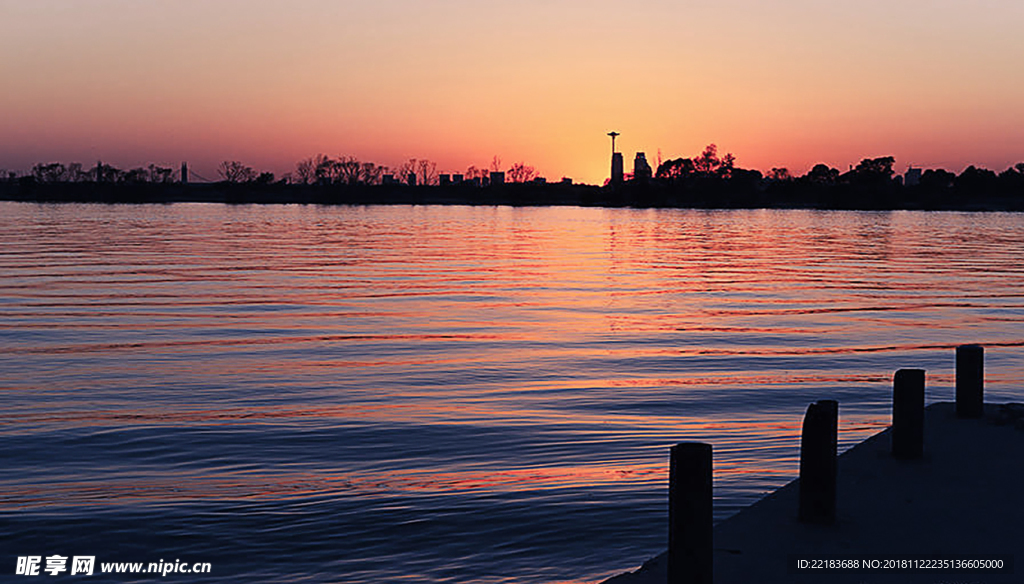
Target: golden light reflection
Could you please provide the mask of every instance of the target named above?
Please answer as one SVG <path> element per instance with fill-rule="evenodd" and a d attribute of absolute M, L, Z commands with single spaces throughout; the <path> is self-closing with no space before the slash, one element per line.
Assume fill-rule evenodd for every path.
<path fill-rule="evenodd" d="M 841 449 L 887 427 L 893 364 L 929 360 L 929 399 L 938 399 L 954 385 L 950 350 L 966 335 L 981 335 L 1002 364 L 986 381 L 999 391 L 1014 387 L 1021 370 L 1007 355 L 1024 344 L 1014 325 L 1021 306 L 1018 224 L 989 216 L 979 229 L 976 216 L 746 211 L 726 212 L 444 207 L 235 207 L 170 205 L 148 222 L 119 207 L 44 207 L 19 218 L 12 208 L 1 265 L 15 274 L 0 312 L 0 331 L 18 341 L 5 353 L 19 364 L 0 373 L 6 407 L 0 417 L 0 436 L 26 442 L 53 432 L 123 441 L 112 469 L 55 471 L 36 483 L 8 477 L 0 502 L 2 510 L 227 501 L 285 502 L 318 497 L 444 496 L 598 490 L 653 494 L 665 488 L 668 446 L 690 439 L 714 444 L 717 481 L 735 502 L 743 491 L 773 489 L 796 475 L 801 417 L 808 401 L 839 394 Z M 256 437 L 245 468 L 213 443 L 236 432 Z M 351 438 L 356 451 L 382 437 L 384 450 L 413 442 L 425 450 L 409 457 L 373 452 L 356 455 L 338 445 Z M 165 470 L 155 463 L 169 443 L 198 456 Z M 74 226 L 71 236 L 48 236 L 53 223 Z M 504 446 L 524 448 L 496 461 L 489 454 Z M 317 451 L 320 439 L 337 447 L 337 456 Z M 153 233 L 162 229 L 178 234 L 156 245 Z M 464 457 L 444 453 L 469 444 Z"/>

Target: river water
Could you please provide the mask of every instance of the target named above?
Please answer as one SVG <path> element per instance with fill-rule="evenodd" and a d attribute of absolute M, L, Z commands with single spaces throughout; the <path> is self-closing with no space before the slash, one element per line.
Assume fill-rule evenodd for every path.
<path fill-rule="evenodd" d="M 800 422 L 807 404 L 818 399 L 839 399 L 841 449 L 887 426 L 892 373 L 903 366 L 928 369 L 928 402 L 952 399 L 954 345 L 985 343 L 989 401 L 1024 400 L 1024 215 L 985 213 L 640 210 L 587 208 L 241 206 L 186 204 L 140 206 L 0 203 L 0 457 L 0 579 L 14 578 L 18 556 L 96 556 L 96 572 L 105 562 L 209 562 L 210 574 L 167 577 L 196 582 L 593 582 L 635 566 L 666 547 L 667 448 L 683 440 L 706 440 L 714 445 L 717 521 L 796 476 Z M 118 574 L 94 581 L 151 582 L 155 576 Z"/>

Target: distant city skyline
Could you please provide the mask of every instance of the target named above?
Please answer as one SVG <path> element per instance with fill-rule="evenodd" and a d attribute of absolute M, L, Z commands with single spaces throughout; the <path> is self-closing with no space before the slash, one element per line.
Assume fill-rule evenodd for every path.
<path fill-rule="evenodd" d="M 819 162 L 843 170 L 865 158 L 894 155 L 900 173 L 909 165 L 958 171 L 971 164 L 999 171 L 1024 159 L 1024 81 L 1016 73 L 1018 56 L 1024 53 L 1024 5 L 1012 2 L 909 1 L 905 2 L 813 3 L 791 0 L 766 5 L 750 0 L 711 5 L 648 0 L 624 5 L 606 0 L 502 3 L 461 0 L 356 2 L 352 1 L 104 0 L 86 3 L 57 0 L 0 0 L 0 75 L 7 89 L 0 97 L 0 168 L 25 172 L 36 162 L 105 162 L 125 169 L 154 162 L 175 167 L 185 160 L 201 174 L 211 175 L 222 160 L 235 160 L 282 175 L 298 161 L 316 154 L 352 156 L 394 167 L 411 158 L 434 160 L 440 172 L 458 173 L 473 165 L 484 169 L 496 155 L 506 167 L 520 161 L 535 167 L 539 176 L 601 185 L 609 176 L 608 131 L 620 132 L 616 146 L 630 157 L 643 151 L 653 167 L 659 158 L 695 157 L 710 142 L 735 155 L 737 166 L 765 171 L 781 166 L 801 175 Z"/>

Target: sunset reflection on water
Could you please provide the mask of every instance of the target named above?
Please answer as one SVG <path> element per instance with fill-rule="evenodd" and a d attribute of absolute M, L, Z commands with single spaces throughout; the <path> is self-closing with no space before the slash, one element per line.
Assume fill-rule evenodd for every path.
<path fill-rule="evenodd" d="M 708 440 L 715 448 L 716 518 L 720 520 L 796 476 L 801 416 L 809 402 L 839 399 L 841 449 L 888 425 L 892 372 L 905 366 L 928 369 L 928 401 L 952 399 L 954 345 L 971 342 L 987 344 L 987 395 L 991 401 L 1021 400 L 1024 305 L 1024 219 L 1013 214 L 635 210 L 582 208 L 29 205 L 3 203 L 0 257 L 0 397 L 0 447 L 10 454 L 0 490 L 0 514 L 11 521 L 11 550 L 87 534 L 68 525 L 84 514 L 94 519 L 109 546 L 148 537 L 166 554 L 203 550 L 229 558 L 255 554 L 266 559 L 259 569 L 225 558 L 224 581 L 258 573 L 260 581 L 288 580 L 278 563 L 295 556 L 310 580 L 343 573 L 345 582 L 432 581 L 458 567 L 458 582 L 591 581 L 631 566 L 663 548 L 667 447 L 682 440 Z"/>

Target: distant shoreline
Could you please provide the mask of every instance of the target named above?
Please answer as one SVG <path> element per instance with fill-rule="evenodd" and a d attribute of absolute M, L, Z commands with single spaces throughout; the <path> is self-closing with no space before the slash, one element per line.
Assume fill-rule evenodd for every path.
<path fill-rule="evenodd" d="M 378 185 L 323 185 L 204 183 L 199 184 L 41 183 L 0 181 L 0 200 L 51 203 L 160 204 L 184 202 L 201 202 L 233 204 L 396 205 L 560 206 L 657 208 L 730 209 L 888 210 L 1023 212 L 1024 193 L 993 192 L 964 194 L 956 191 L 940 192 L 913 187 L 874 190 L 834 186 L 824 189 L 735 189 L 725 184 L 696 189 L 653 183 L 644 184 L 628 183 L 616 187 L 551 183 L 506 184 L 480 188 L 469 184 L 438 186 Z"/>

